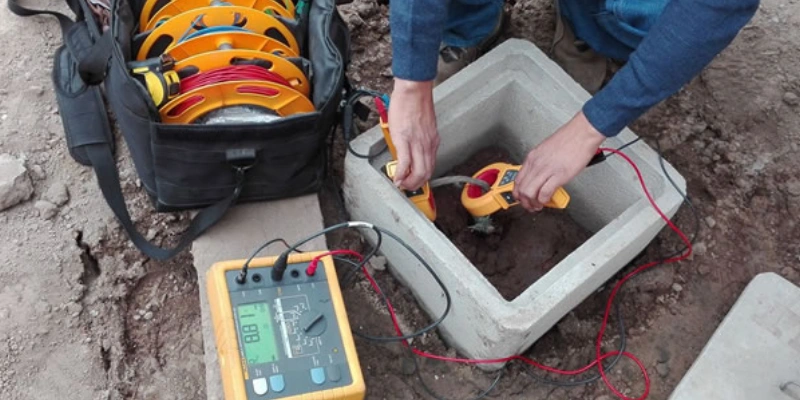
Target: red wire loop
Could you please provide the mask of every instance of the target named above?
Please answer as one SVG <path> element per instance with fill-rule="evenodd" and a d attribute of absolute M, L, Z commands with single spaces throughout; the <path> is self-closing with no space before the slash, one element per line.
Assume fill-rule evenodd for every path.
<path fill-rule="evenodd" d="M 596 359 L 589 364 L 579 369 L 573 370 L 563 370 L 546 366 L 526 357 L 518 355 L 495 359 L 469 359 L 445 357 L 425 352 L 412 347 L 412 351 L 419 356 L 442 361 L 470 364 L 502 363 L 517 360 L 547 372 L 569 376 L 581 374 L 596 366 L 605 384 L 615 395 L 624 400 L 645 400 L 650 392 L 651 384 L 649 376 L 643 363 L 631 353 L 622 351 L 621 355 L 633 361 L 639 368 L 644 378 L 645 390 L 643 394 L 637 398 L 628 397 L 622 393 L 609 381 L 602 364 L 605 359 L 619 355 L 619 350 L 602 354 L 602 340 L 608 324 L 608 320 L 613 306 L 613 300 L 624 283 L 637 274 L 656 265 L 674 263 L 688 258 L 692 252 L 692 244 L 688 238 L 662 211 L 648 190 L 638 166 L 625 154 L 615 149 L 607 148 L 602 148 L 598 150 L 618 155 L 630 164 L 633 168 L 648 200 L 659 215 L 674 232 L 678 234 L 688 249 L 684 254 L 662 261 L 651 262 L 641 266 L 625 276 L 616 284 L 609 297 L 606 306 L 603 319 L 596 342 Z M 362 266 L 362 270 L 375 291 L 384 297 L 396 332 L 398 336 L 403 336 L 393 307 L 389 299 L 382 292 L 366 267 Z M 410 347 L 407 341 L 403 341 L 403 346 Z"/>
<path fill-rule="evenodd" d="M 234 81 L 251 80 L 271 82 L 291 88 L 290 82 L 280 75 L 257 65 L 233 65 L 198 73 L 181 80 L 181 93 L 186 93 L 197 88 L 220 83 Z"/>
<path fill-rule="evenodd" d="M 357 252 L 350 250 L 342 249 L 344 250 L 335 250 L 323 253 L 314 257 L 307 267 L 306 272 L 307 276 L 313 276 L 316 272 L 319 262 L 323 257 L 337 255 L 348 255 L 358 258 L 359 262 L 363 261 L 363 255 Z"/>

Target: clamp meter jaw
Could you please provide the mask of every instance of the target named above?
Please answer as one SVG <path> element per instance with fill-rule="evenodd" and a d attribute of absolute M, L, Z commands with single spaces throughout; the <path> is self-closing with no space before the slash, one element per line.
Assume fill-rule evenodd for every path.
<path fill-rule="evenodd" d="M 428 182 L 426 182 L 422 187 L 414 191 L 404 190 L 406 197 L 431 221 L 435 221 L 437 216 L 435 201 Z M 391 161 L 382 168 L 382 172 L 388 177 L 390 181 L 394 179 L 396 172 L 397 161 Z"/>
<path fill-rule="evenodd" d="M 282 281 L 272 281 L 270 271 L 278 257 L 256 258 L 249 263 L 249 278 L 243 284 L 237 283 L 237 277 L 245 261 L 235 260 L 216 263 L 208 270 L 207 289 L 225 399 L 230 400 L 276 399 L 287 400 L 329 399 L 334 400 L 362 400 L 365 395 L 365 386 L 332 257 L 322 252 L 295 254 L 289 256 L 286 275 Z M 306 268 L 317 257 L 323 266 L 312 275 L 306 274 Z"/>
<path fill-rule="evenodd" d="M 462 204 L 473 217 L 484 217 L 499 211 L 515 206 L 519 203 L 513 196 L 513 192 L 515 185 L 515 180 L 521 168 L 521 165 L 513 165 L 506 163 L 494 163 L 485 167 L 472 176 L 473 178 L 481 180 L 491 185 L 490 191 L 484 193 L 482 188 L 476 185 L 470 184 L 465 185 L 461 197 Z M 550 208 L 563 209 L 569 204 L 570 196 L 563 188 L 558 187 L 550 201 L 543 206 Z"/>

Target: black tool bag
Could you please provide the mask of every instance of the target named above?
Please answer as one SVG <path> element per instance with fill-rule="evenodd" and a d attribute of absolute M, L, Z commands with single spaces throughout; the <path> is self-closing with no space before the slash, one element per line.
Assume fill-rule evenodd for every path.
<path fill-rule="evenodd" d="M 349 61 L 349 34 L 333 0 L 313 0 L 293 28 L 302 42 L 303 56 L 311 66 L 312 101 L 316 111 L 256 124 L 220 125 L 173 125 L 161 123 L 159 114 L 143 85 L 131 75 L 125 64 L 132 59 L 137 45 L 134 39 L 137 21 L 145 0 L 110 0 L 110 29 L 104 30 L 94 18 L 89 0 L 66 0 L 77 20 L 56 12 L 28 9 L 19 4 L 23 0 L 8 0 L 9 10 L 21 16 L 48 14 L 58 18 L 64 37 L 64 45 L 58 49 L 54 60 L 53 79 L 70 153 L 75 160 L 94 169 L 104 197 L 133 242 L 142 252 L 155 259 L 170 259 L 219 220 L 232 205 L 241 202 L 287 198 L 315 192 L 320 188 L 325 175 L 326 137 L 335 126 L 346 85 L 345 71 Z M 114 157 L 114 140 L 107 111 L 111 111 L 133 159 L 138 174 L 157 211 L 201 209 L 175 248 L 166 250 L 148 242 L 134 227 L 124 201 Z"/>

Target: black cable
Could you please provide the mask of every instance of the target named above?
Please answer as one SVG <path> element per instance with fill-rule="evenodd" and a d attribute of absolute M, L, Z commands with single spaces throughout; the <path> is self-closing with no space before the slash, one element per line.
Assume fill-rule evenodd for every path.
<path fill-rule="evenodd" d="M 421 369 L 418 362 L 418 357 L 412 352 L 410 348 L 406 348 L 412 356 L 417 377 L 422 387 L 427 394 L 437 400 L 448 400 L 437 393 L 427 385 L 422 376 Z M 480 394 L 469 400 L 480 400 L 486 398 L 495 388 L 505 373 L 507 368 L 503 366 L 499 371 L 496 377 L 490 386 Z"/>
<path fill-rule="evenodd" d="M 642 137 L 637 137 L 637 138 L 633 140 L 626 143 L 617 149 L 617 151 L 621 151 L 630 146 L 642 140 Z"/>
<path fill-rule="evenodd" d="M 374 229 L 378 230 L 392 238 L 414 255 L 417 260 L 421 262 L 443 291 L 446 299 L 445 308 L 441 316 L 428 326 L 410 334 L 399 336 L 383 337 L 364 334 L 355 331 L 356 335 L 364 339 L 376 342 L 394 342 L 403 341 L 423 335 L 437 328 L 443 321 L 449 313 L 452 305 L 452 300 L 449 292 L 439 276 L 419 254 L 404 241 L 391 232 L 374 225 Z M 385 296 L 379 287 L 378 288 L 381 296 Z"/>
<path fill-rule="evenodd" d="M 357 89 L 345 100 L 343 108 L 342 125 L 343 138 L 349 153 L 358 158 L 365 159 L 371 159 L 381 154 L 388 149 L 388 147 L 385 142 L 383 146 L 376 154 L 363 154 L 359 153 L 352 148 L 351 139 L 354 123 L 353 116 L 355 103 L 363 97 L 379 97 L 383 94 L 367 89 Z"/>
<path fill-rule="evenodd" d="M 288 247 L 290 248 L 280 255 L 271 269 L 272 276 L 273 280 L 278 281 L 282 280 L 283 274 L 286 270 L 288 254 L 296 250 L 296 248 L 310 241 L 319 236 L 344 228 L 368 228 L 374 230 L 379 237 L 377 242 L 380 244 L 380 235 L 384 234 L 389 236 L 413 255 L 418 260 L 434 279 L 445 295 L 445 309 L 440 317 L 429 325 L 413 333 L 407 335 L 386 337 L 368 335 L 354 332 L 356 335 L 368 340 L 379 342 L 396 342 L 410 339 L 421 336 L 437 328 L 448 315 L 452 306 L 452 299 L 448 289 L 444 284 L 441 279 L 422 256 L 403 240 L 393 233 L 370 223 L 362 222 L 344 222 L 324 229 Z M 379 246 L 375 246 L 361 264 L 362 265 L 368 261 L 377 251 Z"/>
<path fill-rule="evenodd" d="M 660 142 L 656 139 L 656 147 L 659 158 L 659 163 L 663 173 L 664 173 L 670 183 L 673 187 L 683 199 L 683 202 L 689 206 L 693 214 L 695 222 L 694 230 L 690 239 L 690 244 L 694 245 L 700 230 L 700 225 L 701 225 L 699 212 L 687 194 L 682 191 L 667 170 L 665 164 Z M 684 247 L 668 256 L 663 258 L 668 259 L 679 255 L 688 249 L 685 244 Z"/>
<path fill-rule="evenodd" d="M 617 354 L 605 369 L 610 370 L 617 364 L 623 355 L 621 354 L 626 350 L 627 343 L 623 317 L 620 309 L 618 303 L 615 303 L 615 311 L 617 316 L 620 339 L 620 345 Z M 579 381 L 569 382 L 561 382 L 539 377 L 529 374 L 531 378 L 540 383 L 545 384 L 562 387 L 572 387 L 584 385 L 595 382 L 602 377 L 598 374 L 593 376 Z M 439 395 L 428 386 L 422 377 L 416 355 L 409 349 L 411 355 L 415 365 L 415 370 L 424 390 L 432 397 L 438 400 L 447 400 Z M 503 367 L 498 375 L 490 387 L 472 400 L 479 400 L 486 397 L 496 386 L 507 367 Z M 376 281 L 377 292 L 384 304 L 388 305 L 388 299 L 378 283 Z M 351 264 L 357 271 L 362 265 L 349 259 L 337 257 L 333 257 L 339 260 Z M 353 332 L 358 336 L 368 340 L 372 338 Z"/>
<path fill-rule="evenodd" d="M 420 367 L 418 361 L 418 356 L 411 350 L 410 346 L 404 346 L 409 353 L 411 359 L 414 363 L 414 367 L 417 377 L 420 382 L 423 389 L 430 396 L 438 400 L 448 400 L 439 395 L 427 385 L 422 376 Z M 506 371 L 506 367 L 503 367 L 499 372 L 497 376 L 489 387 L 476 397 L 470 400 L 480 400 L 488 396 L 489 393 L 495 388 Z M 376 280 L 376 290 L 384 304 L 388 307 L 389 301 L 387 297 Z M 336 259 L 350 264 L 355 267 L 353 271 L 357 271 L 361 268 L 361 264 L 355 262 L 349 259 L 338 257 L 333 257 Z M 369 338 L 358 335 L 366 340 L 372 340 Z M 353 332 L 357 335 L 359 333 Z"/>
<path fill-rule="evenodd" d="M 607 367 L 604 366 L 604 370 L 609 370 L 613 368 L 623 356 L 622 352 L 626 351 L 627 341 L 624 322 L 619 304 L 615 301 L 614 305 L 618 323 L 618 327 L 620 338 L 620 344 L 617 355 L 613 358 Z M 526 374 L 536 381 L 543 384 L 560 387 L 573 387 L 587 385 L 601 379 L 601 375 L 599 374 L 577 381 L 565 381 L 565 382 L 539 377 L 533 374 Z"/>
<path fill-rule="evenodd" d="M 278 242 L 282 242 L 288 249 L 290 246 L 287 241 L 282 238 L 276 238 L 265 243 L 256 250 L 245 262 L 242 267 L 242 269 L 236 279 L 237 283 L 244 284 L 246 280 L 250 263 L 262 250 L 271 245 Z M 295 250 L 298 252 L 303 252 L 299 250 Z"/>

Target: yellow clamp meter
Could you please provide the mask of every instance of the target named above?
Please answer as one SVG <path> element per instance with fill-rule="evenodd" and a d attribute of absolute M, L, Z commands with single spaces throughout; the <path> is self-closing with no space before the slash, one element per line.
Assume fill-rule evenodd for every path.
<path fill-rule="evenodd" d="M 291 254 L 282 281 L 273 281 L 270 271 L 278 257 L 255 258 L 250 262 L 248 278 L 240 285 L 237 278 L 245 260 L 224 261 L 214 264 L 208 272 L 207 288 L 225 398 L 229 400 L 275 399 L 292 400 L 362 400 L 365 395 L 365 385 L 332 258 L 329 254 L 319 259 L 322 265 L 312 276 L 305 271 L 312 260 L 327 252 Z"/>
<path fill-rule="evenodd" d="M 396 176 L 397 162 L 397 156 L 396 149 L 391 138 L 388 122 L 388 116 L 386 106 L 388 102 L 388 96 L 383 98 L 379 97 L 375 97 L 375 103 L 378 109 L 380 120 L 380 126 L 386 143 L 393 160 L 382 167 L 382 171 L 392 182 Z M 435 221 L 437 216 L 436 206 L 434 196 L 427 181 L 422 187 L 414 191 L 405 190 L 404 192 L 407 198 L 431 221 Z"/>
<path fill-rule="evenodd" d="M 461 197 L 462 204 L 473 217 L 482 217 L 490 215 L 498 211 L 507 209 L 518 204 L 513 195 L 515 181 L 521 166 L 501 162 L 488 165 L 473 175 L 473 178 L 479 179 L 491 185 L 490 191 L 484 193 L 483 189 L 479 186 L 471 184 L 465 185 Z M 555 192 L 550 201 L 543 206 L 550 208 L 565 209 L 570 201 L 570 195 L 560 186 Z"/>
<path fill-rule="evenodd" d="M 171 99 L 179 95 L 181 90 L 180 83 L 180 79 L 178 73 L 174 70 L 175 62 L 174 58 L 168 55 L 162 55 L 162 56 L 141 61 L 128 62 L 128 66 L 135 75 L 139 76 L 150 95 L 156 107 L 159 108 L 165 104 Z"/>
<path fill-rule="evenodd" d="M 437 214 L 435 201 L 428 182 L 426 182 L 422 187 L 414 191 L 406 190 L 404 192 L 407 198 L 431 221 L 435 221 Z M 396 172 L 397 161 L 393 160 L 385 165 L 382 169 L 382 172 L 393 182 Z"/>

